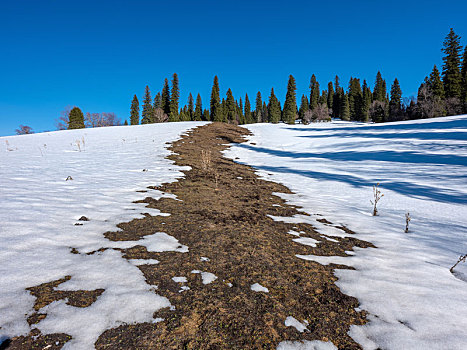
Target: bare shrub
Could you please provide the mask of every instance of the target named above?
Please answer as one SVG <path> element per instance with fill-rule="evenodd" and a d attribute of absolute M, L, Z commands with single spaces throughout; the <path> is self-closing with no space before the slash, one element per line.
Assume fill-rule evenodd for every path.
<path fill-rule="evenodd" d="M 376 123 L 383 122 L 387 119 L 388 112 L 388 108 L 386 103 L 378 100 L 376 100 L 372 102 L 370 106 L 369 113 L 371 120 Z"/>
<path fill-rule="evenodd" d="M 164 113 L 164 111 L 160 108 L 156 108 L 154 111 L 154 122 L 157 123 L 167 122 L 168 120 L 168 115 Z"/>
<path fill-rule="evenodd" d="M 211 151 L 209 150 L 201 150 L 201 167 L 203 171 L 209 171 L 211 167 Z"/>
<path fill-rule="evenodd" d="M 32 134 L 34 134 L 34 132 L 31 127 L 23 125 L 20 125 L 18 130 L 17 128 L 15 131 L 17 135 Z"/>
<path fill-rule="evenodd" d="M 426 86 L 422 86 L 419 90 L 417 103 L 418 109 L 418 114 L 423 118 L 431 118 L 438 117 L 446 115 L 446 105 L 444 101 L 438 96 L 434 96 L 430 89 Z"/>
<path fill-rule="evenodd" d="M 91 113 L 87 112 L 85 115 L 85 123 L 86 127 L 99 127 L 114 126 L 121 125 L 121 120 L 117 117 L 115 113 L 111 112 L 107 113 L 108 112 L 98 113 Z"/>
<path fill-rule="evenodd" d="M 409 231 L 409 223 L 411 220 L 410 214 L 408 211 L 405 215 L 406 222 L 405 233 L 408 233 Z"/>
<path fill-rule="evenodd" d="M 379 183 L 375 184 L 377 185 L 373 185 L 373 193 L 374 199 L 369 201 L 374 205 L 373 212 L 373 216 L 374 216 L 378 215 L 377 204 L 384 195 L 385 194 L 382 194 L 378 187 L 379 185 Z"/>
<path fill-rule="evenodd" d="M 57 130 L 64 130 L 68 129 L 69 120 L 69 116 L 70 112 L 73 107 L 68 105 L 69 106 L 66 106 L 64 110 L 60 112 L 60 116 L 56 121 L 56 126 Z"/>
<path fill-rule="evenodd" d="M 312 116 L 313 120 L 317 122 L 330 121 L 331 119 L 330 115 L 332 111 L 327 107 L 327 104 L 323 103 L 322 104 L 318 104 L 312 111 Z"/>
<path fill-rule="evenodd" d="M 463 255 L 461 255 L 456 263 L 450 268 L 450 272 L 453 273 L 454 268 L 460 263 L 463 262 L 465 263 L 467 259 L 467 254 Z"/>
<path fill-rule="evenodd" d="M 313 114 L 311 110 L 306 110 L 303 115 L 303 116 L 302 120 L 304 124 L 308 124 L 312 122 L 313 118 Z"/>

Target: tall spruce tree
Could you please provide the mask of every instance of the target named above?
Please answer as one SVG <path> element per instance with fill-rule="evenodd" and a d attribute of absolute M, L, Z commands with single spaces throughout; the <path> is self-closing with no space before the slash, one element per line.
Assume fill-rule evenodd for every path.
<path fill-rule="evenodd" d="M 172 87 L 171 91 L 170 108 L 169 121 L 179 121 L 179 93 L 180 95 L 179 88 L 179 84 L 178 75 L 174 72 L 172 79 Z"/>
<path fill-rule="evenodd" d="M 276 96 L 275 95 L 274 90 L 275 89 L 271 88 L 271 93 L 269 98 L 268 111 L 268 118 L 270 123 L 277 123 L 280 121 L 281 115 L 281 108 L 280 103 Z"/>
<path fill-rule="evenodd" d="M 440 74 L 436 66 L 435 64 L 427 82 L 428 87 L 433 96 L 438 98 L 442 100 L 445 96 L 444 90 L 444 86 L 440 76 Z"/>
<path fill-rule="evenodd" d="M 296 102 L 296 83 L 294 78 L 291 74 L 288 81 L 286 97 L 283 110 L 284 114 L 283 118 L 286 123 L 291 124 L 295 124 L 296 114 L 297 109 Z"/>
<path fill-rule="evenodd" d="M 210 105 L 210 119 L 213 121 L 217 122 L 222 121 L 222 114 L 220 100 L 219 83 L 217 75 L 214 78 L 211 94 Z"/>
<path fill-rule="evenodd" d="M 332 116 L 335 118 L 339 118 L 340 116 L 340 107 L 341 103 L 340 98 L 341 94 L 340 93 L 340 85 L 339 78 L 336 74 L 335 78 L 335 82 L 334 84 L 335 90 L 334 99 L 333 97 Z"/>
<path fill-rule="evenodd" d="M 199 93 L 197 95 L 195 107 L 194 114 L 194 120 L 197 121 L 201 121 L 203 116 L 202 103 L 201 97 Z"/>
<path fill-rule="evenodd" d="M 309 109 L 309 102 L 307 96 L 303 94 L 301 98 L 301 101 L 299 109 L 299 117 L 302 121 L 303 123 L 305 115 L 305 114 Z"/>
<path fill-rule="evenodd" d="M 154 99 L 154 103 L 153 106 L 154 110 L 159 109 L 157 108 L 162 108 L 162 98 L 160 92 L 158 92 L 155 97 Z"/>
<path fill-rule="evenodd" d="M 268 108 L 265 101 L 263 101 L 262 110 L 262 122 L 268 122 L 269 120 Z"/>
<path fill-rule="evenodd" d="M 236 107 L 237 107 L 231 89 L 229 88 L 227 92 L 226 97 L 227 97 L 225 103 L 226 107 L 226 116 L 227 122 L 232 123 L 237 120 L 235 119 L 237 118 Z"/>
<path fill-rule="evenodd" d="M 461 63 L 460 58 L 461 53 L 460 36 L 456 35 L 453 29 L 451 28 L 443 43 L 443 47 L 442 51 L 446 54 L 443 58 L 443 73 L 442 71 L 445 96 L 448 98 L 454 97 L 459 98 L 461 97 L 461 76 L 460 67 Z"/>
<path fill-rule="evenodd" d="M 327 98 L 327 103 L 328 109 L 332 109 L 333 107 L 334 92 L 333 83 L 331 82 L 328 83 Z"/>
<path fill-rule="evenodd" d="M 76 107 L 75 107 L 70 111 L 69 116 L 68 129 L 76 129 L 85 128 L 84 121 L 84 117 L 83 113 L 80 108 Z"/>
<path fill-rule="evenodd" d="M 247 94 L 246 93 L 245 97 L 244 114 L 246 123 L 253 123 L 251 109 L 251 105 Z"/>
<path fill-rule="evenodd" d="M 346 94 L 345 93 L 343 88 L 341 88 L 341 94 L 339 99 L 340 99 L 341 102 L 340 109 L 339 115 L 340 113 L 340 118 L 345 121 L 349 121 L 350 119 L 350 111 L 348 95 Z"/>
<path fill-rule="evenodd" d="M 389 104 L 390 110 L 389 108 L 390 117 L 392 120 L 396 120 L 400 116 L 402 109 L 402 92 L 397 78 L 396 78 L 393 83 L 391 87 L 390 94 L 390 100 Z"/>
<path fill-rule="evenodd" d="M 150 92 L 149 86 L 146 86 L 145 91 L 144 100 L 143 98 L 142 117 L 141 124 L 146 124 L 153 123 L 153 111 L 152 100 Z"/>
<path fill-rule="evenodd" d="M 166 115 L 169 116 L 170 112 L 170 102 L 171 98 L 170 93 L 169 83 L 167 78 L 165 78 L 164 85 L 162 90 L 161 103 L 161 107 Z"/>
<path fill-rule="evenodd" d="M 371 90 L 368 86 L 366 80 L 364 80 L 362 87 L 362 103 L 361 116 L 362 114 L 361 120 L 364 122 L 368 122 L 369 118 L 369 110 L 371 105 L 372 99 L 372 94 Z"/>
<path fill-rule="evenodd" d="M 384 102 L 386 102 L 386 93 L 387 95 L 386 83 L 381 74 L 379 70 L 376 75 L 375 86 L 373 92 L 373 100 Z"/>
<path fill-rule="evenodd" d="M 194 100 L 192 95 L 190 91 L 188 98 L 188 109 L 187 107 L 188 114 L 190 118 L 190 120 L 194 120 Z"/>
<path fill-rule="evenodd" d="M 312 110 L 319 104 L 320 94 L 320 87 L 315 75 L 313 74 L 310 80 L 310 86 L 309 84 L 310 92 L 310 99 L 309 101 L 310 105 L 310 109 Z M 285 104 L 284 107 L 285 109 Z"/>
<path fill-rule="evenodd" d="M 350 120 L 354 120 L 358 121 L 362 119 L 362 102 L 363 98 L 362 95 L 362 91 L 360 83 L 360 79 L 350 77 L 348 97 L 350 110 Z"/>
<path fill-rule="evenodd" d="M 139 103 L 138 99 L 136 95 L 134 95 L 131 105 L 130 114 L 130 121 L 131 125 L 138 125 L 140 116 L 139 115 Z"/>
<path fill-rule="evenodd" d="M 261 123 L 262 121 L 262 98 L 261 93 L 262 92 L 258 91 L 256 96 L 255 111 L 255 122 L 257 123 Z"/>
<path fill-rule="evenodd" d="M 462 79 L 461 100 L 463 101 L 464 107 L 464 112 L 467 113 L 467 45 L 466 45 L 464 50 L 462 62 L 461 75 Z"/>

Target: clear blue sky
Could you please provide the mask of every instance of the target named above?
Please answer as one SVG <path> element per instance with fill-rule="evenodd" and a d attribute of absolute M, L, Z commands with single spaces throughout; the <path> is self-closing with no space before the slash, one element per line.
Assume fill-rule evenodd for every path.
<path fill-rule="evenodd" d="M 213 77 L 219 75 L 222 97 L 230 86 L 236 99 L 247 93 L 252 101 L 258 90 L 267 98 L 272 86 L 283 103 L 289 73 L 297 79 L 297 98 L 308 92 L 309 79 L 314 72 L 323 88 L 338 73 L 346 87 L 351 75 L 364 79 L 373 87 L 376 72 L 380 69 L 389 86 L 397 75 L 405 96 L 414 95 L 423 78 L 431 71 L 433 64 L 441 65 L 441 43 L 451 27 L 462 37 L 462 45 L 467 44 L 467 0 L 435 1 L 273 1 L 117 1 L 67 1 L 63 0 L 23 1 L 0 0 L 0 135 L 11 135 L 20 124 L 30 125 L 35 131 L 54 130 L 55 120 L 66 105 L 77 105 L 85 112 L 114 112 L 123 120 L 128 118 L 131 99 L 134 93 L 141 99 L 147 83 L 154 92 L 161 90 L 164 78 L 177 72 L 180 80 L 181 105 L 185 104 L 189 92 L 201 94 L 204 106 L 208 106 Z"/>

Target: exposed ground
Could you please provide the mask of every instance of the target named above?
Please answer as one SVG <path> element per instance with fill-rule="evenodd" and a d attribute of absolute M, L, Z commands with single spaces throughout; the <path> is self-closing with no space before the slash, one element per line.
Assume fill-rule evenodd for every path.
<path fill-rule="evenodd" d="M 153 317 L 164 319 L 160 322 L 121 326 L 104 332 L 95 344 L 97 349 L 273 349 L 283 340 L 316 340 L 331 341 L 340 349 L 360 349 L 347 333 L 351 324 L 361 325 L 365 323 L 365 312 L 354 310 L 360 305 L 356 299 L 343 294 L 335 284 L 333 269 L 349 267 L 332 265 L 326 266 L 297 258 L 295 254 L 344 255 L 355 246 L 368 247 L 372 245 L 352 237 L 342 238 L 332 237 L 339 242 L 327 241 L 308 224 L 290 224 L 273 220 L 268 215 L 289 217 L 299 213 L 301 209 L 288 205 L 273 192 L 291 193 L 285 186 L 259 179 L 251 168 L 222 157 L 221 151 L 229 147 L 228 143 L 243 142 L 248 130 L 231 125 L 214 123 L 195 129 L 170 147 L 174 153 L 171 157 L 178 165 L 191 167 L 179 181 L 158 187 L 159 190 L 176 195 L 177 199 L 163 198 L 157 201 L 151 198 L 151 189 L 147 190 L 148 196 L 144 201 L 148 207 L 160 209 L 171 216 L 148 216 L 118 225 L 123 231 L 105 233 L 109 240 L 137 241 L 146 235 L 162 231 L 178 239 L 180 243 L 189 247 L 189 253 L 169 252 L 159 253 L 149 252 L 141 245 L 123 251 L 125 259 L 157 259 L 160 264 L 139 266 L 148 283 L 157 286 L 157 293 L 168 298 L 175 309 L 164 309 L 155 313 Z M 63 292 L 53 289 L 69 277 L 28 289 L 37 298 L 35 311 L 55 300 L 67 298 L 70 305 L 84 307 L 91 305 L 104 290 Z M 8 349 L 61 348 L 68 339 L 65 334 L 43 335 L 34 329 L 29 336 L 12 339 Z M 320 241 L 315 248 L 293 242 L 289 230 L 302 231 L 301 237 L 309 237 Z M 284 322 L 288 315 L 308 324 L 307 331 L 300 333 L 293 327 L 285 327 Z M 192 270 L 212 273 L 218 278 L 208 284 L 203 284 L 202 275 Z M 257 282 L 267 288 L 270 292 L 255 292 L 249 287 Z M 29 318 L 30 324 L 38 323 L 45 315 L 38 313 Z M 323 218 L 323 222 L 351 233 L 346 227 L 337 226 Z M 175 282 L 172 277 L 187 277 L 185 283 Z"/>

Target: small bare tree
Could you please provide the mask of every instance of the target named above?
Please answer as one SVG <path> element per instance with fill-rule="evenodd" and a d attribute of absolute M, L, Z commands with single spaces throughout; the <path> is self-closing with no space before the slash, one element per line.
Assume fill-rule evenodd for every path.
<path fill-rule="evenodd" d="M 304 124 L 308 124 L 312 122 L 313 118 L 313 114 L 311 110 L 310 111 L 309 109 L 304 112 L 302 120 Z"/>
<path fill-rule="evenodd" d="M 154 111 L 154 122 L 159 123 L 166 122 L 168 119 L 168 117 L 161 108 L 156 108 Z"/>
<path fill-rule="evenodd" d="M 314 121 L 319 122 L 327 121 L 331 121 L 331 117 L 330 116 L 332 112 L 327 106 L 327 104 L 323 103 L 322 104 L 318 104 L 312 111 L 312 117 Z"/>
<path fill-rule="evenodd" d="M 374 205 L 373 212 L 373 216 L 374 216 L 378 215 L 377 204 L 384 195 L 385 194 L 382 194 L 378 187 L 379 185 L 379 183 L 375 184 L 377 185 L 373 185 L 373 193 L 374 199 L 369 201 Z"/>
<path fill-rule="evenodd" d="M 467 254 L 463 255 L 461 255 L 456 263 L 450 268 L 450 272 L 453 273 L 454 268 L 460 263 L 463 262 L 465 263 L 467 259 Z"/>
<path fill-rule="evenodd" d="M 411 218 L 409 213 L 408 211 L 405 215 L 406 222 L 405 233 L 408 233 L 409 231 L 409 223 L 411 220 Z"/>
<path fill-rule="evenodd" d="M 18 130 L 17 128 L 15 131 L 17 135 L 32 134 L 34 133 L 31 127 L 23 125 L 20 125 Z"/>
<path fill-rule="evenodd" d="M 91 113 L 87 112 L 85 115 L 85 123 L 86 127 L 101 127 L 121 125 L 121 122 L 119 118 L 117 118 L 116 114 L 112 112 L 108 113 L 107 112 L 99 113 Z"/>
<path fill-rule="evenodd" d="M 418 99 L 417 103 L 419 115 L 423 118 L 431 118 L 438 117 L 446 115 L 446 105 L 444 101 L 438 96 L 434 96 L 431 90 L 428 86 L 424 85 L 419 90 L 418 95 Z"/>
<path fill-rule="evenodd" d="M 74 107 L 67 105 L 63 111 L 61 111 L 60 116 L 57 120 L 56 118 L 56 126 L 57 130 L 64 130 L 68 129 L 69 119 L 70 110 Z"/>

